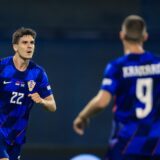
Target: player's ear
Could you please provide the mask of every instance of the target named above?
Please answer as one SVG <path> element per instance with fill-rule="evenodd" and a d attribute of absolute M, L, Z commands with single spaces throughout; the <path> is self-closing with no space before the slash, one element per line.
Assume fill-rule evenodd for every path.
<path fill-rule="evenodd" d="M 145 38 L 143 38 L 145 42 L 146 41 L 147 41 L 149 36 L 147 32 L 145 32 L 143 37 Z"/>
<path fill-rule="evenodd" d="M 16 53 L 17 51 L 17 45 L 15 44 L 13 44 L 13 48 Z"/>
<path fill-rule="evenodd" d="M 125 34 L 122 30 L 119 32 L 119 36 L 121 40 L 124 40 Z"/>

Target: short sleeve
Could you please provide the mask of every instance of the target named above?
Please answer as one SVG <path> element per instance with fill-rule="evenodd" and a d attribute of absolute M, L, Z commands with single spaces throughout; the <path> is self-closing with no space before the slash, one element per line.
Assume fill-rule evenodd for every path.
<path fill-rule="evenodd" d="M 102 81 L 101 88 L 103 90 L 105 90 L 109 92 L 113 95 L 115 95 L 117 89 L 118 83 L 118 70 L 117 66 L 113 63 L 109 63 L 106 67 L 104 73 Z"/>
<path fill-rule="evenodd" d="M 42 69 L 39 75 L 38 82 L 38 92 L 42 98 L 44 98 L 52 94 L 53 94 L 51 87 L 48 80 L 48 77 L 45 71 L 43 70 Z"/>

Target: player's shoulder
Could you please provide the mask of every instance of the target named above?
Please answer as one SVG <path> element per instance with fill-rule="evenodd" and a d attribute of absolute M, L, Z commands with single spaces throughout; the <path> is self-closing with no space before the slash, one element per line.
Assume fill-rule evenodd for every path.
<path fill-rule="evenodd" d="M 46 70 L 44 68 L 33 61 L 31 59 L 29 66 L 29 68 L 35 71 L 40 72 L 44 72 Z"/>
<path fill-rule="evenodd" d="M 0 65 L 5 65 L 10 64 L 13 58 L 13 56 L 10 56 L 2 58 L 0 60 Z"/>
<path fill-rule="evenodd" d="M 160 62 L 160 54 L 156 53 L 152 53 L 151 56 L 151 58 Z"/>
<path fill-rule="evenodd" d="M 106 73 L 110 72 L 115 73 L 119 72 L 122 65 L 122 61 L 124 61 L 123 58 L 125 56 L 122 56 L 117 58 L 113 60 L 112 60 L 106 64 L 105 70 L 105 74 Z"/>
<path fill-rule="evenodd" d="M 117 58 L 113 60 L 108 63 L 109 66 L 114 66 L 112 67 L 116 66 L 114 67 L 120 67 L 126 60 L 127 58 L 124 54 L 123 56 L 117 57 Z"/>

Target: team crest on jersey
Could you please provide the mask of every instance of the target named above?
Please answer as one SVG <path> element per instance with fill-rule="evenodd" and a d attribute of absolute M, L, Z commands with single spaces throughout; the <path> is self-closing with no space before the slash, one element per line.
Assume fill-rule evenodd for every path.
<path fill-rule="evenodd" d="M 32 80 L 30 80 L 29 82 L 28 80 L 28 85 L 29 91 L 32 91 L 34 89 L 36 82 Z"/>

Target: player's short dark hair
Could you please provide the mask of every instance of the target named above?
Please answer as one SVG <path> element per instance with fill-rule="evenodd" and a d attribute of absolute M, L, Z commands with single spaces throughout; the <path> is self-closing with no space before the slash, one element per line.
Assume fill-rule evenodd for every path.
<path fill-rule="evenodd" d="M 25 35 L 31 35 L 35 40 L 36 36 L 36 33 L 33 29 L 29 28 L 22 27 L 18 29 L 13 33 L 12 38 L 12 44 L 18 44 L 20 38 L 24 36 Z"/>
<path fill-rule="evenodd" d="M 146 24 L 143 18 L 137 15 L 131 15 L 127 17 L 126 17 L 122 25 L 122 30 L 126 31 L 125 32 L 125 40 L 133 42 L 142 42 L 147 29 Z"/>

